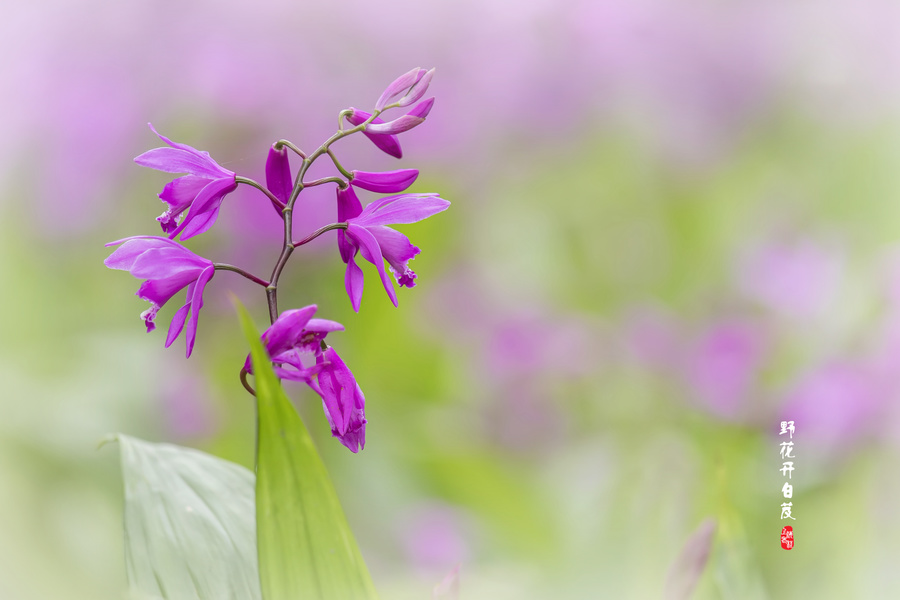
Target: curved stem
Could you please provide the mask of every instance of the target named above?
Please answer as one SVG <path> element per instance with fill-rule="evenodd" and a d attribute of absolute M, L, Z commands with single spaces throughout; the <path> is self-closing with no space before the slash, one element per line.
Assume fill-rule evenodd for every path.
<path fill-rule="evenodd" d="M 310 181 L 304 182 L 303 183 L 304 188 L 313 187 L 329 183 L 335 183 L 342 189 L 346 188 L 349 184 L 342 179 L 338 177 L 326 177 Z"/>
<path fill-rule="evenodd" d="M 222 270 L 231 271 L 237 273 L 259 285 L 267 287 L 270 283 L 238 267 L 224 263 L 213 263 L 214 269 L 217 270 Z"/>
<path fill-rule="evenodd" d="M 342 166 L 333 152 L 330 147 L 327 149 L 327 153 L 332 160 L 335 166 L 341 173 L 345 178 L 352 179 L 353 175 Z"/>
<path fill-rule="evenodd" d="M 251 186 L 261 191 L 269 198 L 276 210 L 280 211 L 285 208 L 285 204 L 276 197 L 268 190 L 256 181 L 242 176 L 236 176 L 234 180 L 238 183 L 243 183 Z"/>
<path fill-rule="evenodd" d="M 310 242 L 328 231 L 338 229 L 346 229 L 348 225 L 345 221 L 340 223 L 333 223 L 322 227 L 313 232 L 301 240 L 293 243 L 293 247 L 298 247 Z"/>
<path fill-rule="evenodd" d="M 282 210 L 282 216 L 284 223 L 284 244 L 266 290 L 267 302 L 269 310 L 270 322 L 274 324 L 278 316 L 277 301 L 277 286 L 280 275 L 295 246 L 292 241 L 292 215 L 293 207 L 299 195 L 304 188 L 303 177 L 314 162 L 324 154 L 329 152 L 331 144 L 354 133 L 364 130 L 382 111 L 376 110 L 367 120 L 359 125 L 347 130 L 342 129 L 335 133 L 310 155 L 304 159 L 298 170 L 291 195 L 286 205 Z M 312 237 L 303 240 L 301 244 L 305 244 L 327 230 L 341 227 L 346 229 L 346 224 L 337 224 L 329 226 L 320 233 L 313 232 Z M 303 156 L 302 152 L 286 140 L 279 140 L 280 144 L 288 147 Z"/>
<path fill-rule="evenodd" d="M 244 368 L 242 368 L 240 374 L 240 379 L 243 386 L 251 395 L 256 396 L 255 390 L 249 384 L 247 380 L 248 371 Z"/>
<path fill-rule="evenodd" d="M 286 147 L 290 149 L 300 156 L 301 158 L 306 159 L 307 155 L 298 147 L 288 140 L 284 139 L 279 139 L 274 145 L 278 150 L 282 147 Z"/>

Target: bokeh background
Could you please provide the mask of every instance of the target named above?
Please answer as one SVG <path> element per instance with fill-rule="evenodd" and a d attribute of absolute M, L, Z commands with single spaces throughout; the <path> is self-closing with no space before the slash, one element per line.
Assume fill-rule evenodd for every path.
<path fill-rule="evenodd" d="M 319 444 L 383 599 L 429 598 L 434 584 L 460 563 L 463 598 L 659 598 L 685 541 L 707 517 L 718 524 L 708 565 L 698 583 L 697 598 L 885 598 L 897 593 L 895 563 L 900 551 L 900 178 L 900 7 L 886 0 L 629 0 L 439 0 L 429 3 L 160 1 L 71 3 L 59 0 L 9 5 L 2 19 L 0 183 L 0 599 L 118 599 L 125 589 L 117 448 L 96 446 L 111 431 L 192 446 L 249 466 L 253 459 L 253 410 L 236 377 L 246 351 L 227 292 L 234 292 L 265 326 L 265 301 L 255 286 L 229 273 L 218 273 L 207 290 L 195 354 L 185 361 L 183 340 L 164 350 L 164 329 L 145 335 L 135 278 L 103 268 L 104 243 L 130 235 L 157 235 L 158 194 L 168 177 L 136 166 L 131 158 L 159 144 L 146 125 L 208 152 L 226 167 L 261 181 L 267 148 L 281 136 L 312 149 L 334 130 L 339 109 L 371 106 L 389 80 L 415 66 L 437 67 L 434 109 L 426 124 L 404 135 L 401 162 L 381 154 L 363 137 L 335 147 L 345 166 L 360 169 L 420 168 L 414 191 L 436 191 L 454 203 L 448 212 L 403 229 L 423 251 L 413 264 L 420 282 L 392 308 L 369 265 L 362 311 L 353 314 L 343 288 L 343 267 L 330 234 L 288 264 L 281 307 L 319 304 L 319 315 L 347 325 L 330 340 L 354 371 L 367 397 L 368 447 L 354 456 L 330 438 L 318 401 L 302 386 L 288 389 Z M 267 275 L 280 250 L 280 221 L 258 194 L 243 189 L 226 199 L 217 227 L 187 245 L 204 256 Z M 781 550 L 779 423 L 795 420 L 794 551 Z M 297 219 L 297 234 L 334 219 L 333 191 L 311 190 Z"/>

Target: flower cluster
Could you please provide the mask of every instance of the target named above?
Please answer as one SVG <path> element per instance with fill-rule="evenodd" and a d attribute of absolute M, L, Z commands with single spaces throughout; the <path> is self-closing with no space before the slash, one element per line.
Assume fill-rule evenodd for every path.
<path fill-rule="evenodd" d="M 287 140 L 278 140 L 269 150 L 265 166 L 265 186 L 222 167 L 206 152 L 170 140 L 149 127 L 167 145 L 147 151 L 134 159 L 139 165 L 170 173 L 184 174 L 165 185 L 159 196 L 167 210 L 157 219 L 166 237 L 134 236 L 106 244 L 119 247 L 104 261 L 109 268 L 129 271 L 134 277 L 144 280 L 136 294 L 151 304 L 141 315 L 148 332 L 154 330 L 157 312 L 178 292 L 186 289 L 186 302 L 171 319 L 165 344 L 168 348 L 185 329 L 187 358 L 193 351 L 204 290 L 217 270 L 236 272 L 265 289 L 271 325 L 261 336 L 279 378 L 304 382 L 320 396 L 334 437 L 355 453 L 365 445 L 365 398 L 352 373 L 334 349 L 324 342 L 328 333 L 345 329 L 337 322 L 314 318 L 316 304 L 279 313 L 277 303 L 278 282 L 286 263 L 296 249 L 328 231 L 336 230 L 338 250 L 346 268 L 344 285 L 354 311 L 359 312 L 365 275 L 356 260 L 357 256 L 374 265 L 391 303 L 398 305 L 393 279 L 402 287 L 415 287 L 416 275 L 407 265 L 421 250 L 389 225 L 415 223 L 447 209 L 450 203 L 435 194 L 405 193 L 419 175 L 414 168 L 386 172 L 348 171 L 339 162 L 331 146 L 339 140 L 360 131 L 382 151 L 397 158 L 403 157 L 398 135 L 423 123 L 434 105 L 434 97 L 423 100 L 435 71 L 416 68 L 396 79 L 384 91 L 370 112 L 349 108 L 340 112 L 340 129 L 310 155 Z M 235 266 L 213 262 L 195 254 L 179 243 L 212 229 L 224 200 L 240 183 L 257 188 L 285 222 L 283 247 L 269 279 L 264 279 Z M 296 200 L 305 188 L 335 183 L 337 221 L 295 241 L 292 216 Z M 312 163 L 327 155 L 340 175 L 307 181 L 305 177 Z M 354 189 L 391 195 L 375 200 L 364 208 Z M 386 121 L 381 115 L 394 108 L 408 109 L 401 116 Z M 292 151 L 302 161 L 296 173 L 292 173 L 289 156 Z M 241 374 L 253 373 L 249 356 Z"/>

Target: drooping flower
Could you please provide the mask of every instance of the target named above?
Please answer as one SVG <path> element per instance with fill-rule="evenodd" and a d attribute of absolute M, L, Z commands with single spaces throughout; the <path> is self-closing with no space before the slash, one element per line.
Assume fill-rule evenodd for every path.
<path fill-rule="evenodd" d="M 332 429 L 332 437 L 337 437 L 342 444 L 354 453 L 365 447 L 365 431 L 367 421 L 365 417 L 365 398 L 352 373 L 333 348 L 328 346 L 325 352 L 317 356 L 317 366 L 323 367 L 317 378 L 326 416 Z"/>
<path fill-rule="evenodd" d="M 357 215 L 342 220 L 348 224 L 344 238 L 346 245 L 342 247 L 339 237 L 342 258 L 348 266 L 345 278 L 345 286 L 355 311 L 359 311 L 363 288 L 363 272 L 354 259 L 357 250 L 362 253 L 363 258 L 375 265 L 388 295 L 394 305 L 398 305 L 392 282 L 388 277 L 384 267 L 384 260 L 388 261 L 390 269 L 401 286 L 414 287 L 416 275 L 408 266 L 408 262 L 420 252 L 419 248 L 412 245 L 406 236 L 386 225 L 393 224 L 407 224 L 417 222 L 447 209 L 451 203 L 434 194 L 402 194 L 384 198 L 370 204 Z"/>
<path fill-rule="evenodd" d="M 283 379 L 304 382 L 322 398 L 323 408 L 332 430 L 332 435 L 355 454 L 365 443 L 365 420 L 364 408 L 365 398 L 352 373 L 333 348 L 327 345 L 323 351 L 324 340 L 328 333 L 345 329 L 342 325 L 333 321 L 312 318 L 317 309 L 315 304 L 303 308 L 285 311 L 262 335 L 262 339 L 272 361 L 276 375 Z M 243 368 L 252 373 L 252 365 L 249 355 Z"/>
<path fill-rule="evenodd" d="M 186 334 L 186 357 L 191 355 L 195 340 L 199 312 L 203 305 L 203 290 L 216 271 L 212 262 L 193 253 L 176 242 L 166 238 L 151 236 L 135 236 L 105 244 L 109 246 L 121 245 L 103 262 L 109 268 L 129 271 L 136 278 L 145 280 L 136 293 L 139 297 L 150 302 L 152 306 L 141 314 L 148 332 L 155 330 L 155 317 L 160 308 L 179 291 L 187 287 L 186 302 L 173 317 L 168 330 L 165 346 L 169 347 L 180 334 L 190 313 Z"/>
<path fill-rule="evenodd" d="M 236 189 L 236 174 L 220 166 L 205 152 L 184 144 L 174 142 L 158 133 L 151 124 L 150 129 L 170 147 L 156 148 L 142 154 L 134 159 L 139 165 L 171 173 L 188 173 L 167 184 L 159 195 L 160 199 L 168 205 L 168 209 L 157 219 L 165 233 L 172 239 L 181 234 L 181 239 L 186 240 L 207 230 L 214 224 L 222 201 L 226 195 Z M 177 219 L 185 210 L 189 212 L 179 226 Z"/>

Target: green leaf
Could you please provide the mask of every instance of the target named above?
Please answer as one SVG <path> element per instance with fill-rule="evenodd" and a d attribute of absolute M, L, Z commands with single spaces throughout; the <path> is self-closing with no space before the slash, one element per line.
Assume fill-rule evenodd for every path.
<path fill-rule="evenodd" d="M 256 510 L 260 575 L 265 600 L 353 600 L 378 598 L 371 579 L 324 465 L 303 422 L 285 394 L 274 373 L 258 334 L 245 310 L 237 305 L 244 333 L 250 343 L 258 408 Z"/>
<path fill-rule="evenodd" d="M 243 467 L 196 450 L 165 444 L 154 444 L 120 434 L 121 460 L 125 489 L 125 552 L 127 576 L 132 596 L 138 598 L 176 600 L 261 600 L 256 552 L 256 533 L 254 519 L 254 475 Z"/>

